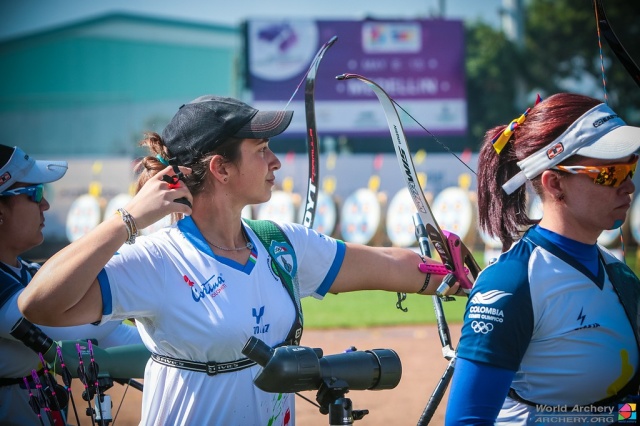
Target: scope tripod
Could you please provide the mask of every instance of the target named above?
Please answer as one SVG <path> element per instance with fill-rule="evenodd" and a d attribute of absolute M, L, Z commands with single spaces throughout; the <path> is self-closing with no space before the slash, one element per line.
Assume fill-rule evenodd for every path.
<path fill-rule="evenodd" d="M 330 426 L 337 426 L 352 425 L 354 421 L 362 419 L 370 411 L 366 410 L 352 410 L 352 401 L 344 396 L 348 391 L 348 386 L 346 382 L 342 380 L 332 380 L 324 379 L 318 390 L 316 400 L 320 406 L 320 412 L 325 415 L 328 414 Z"/>

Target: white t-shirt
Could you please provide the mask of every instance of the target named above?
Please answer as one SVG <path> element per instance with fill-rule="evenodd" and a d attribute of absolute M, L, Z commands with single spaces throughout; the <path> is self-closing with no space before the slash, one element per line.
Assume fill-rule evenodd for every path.
<path fill-rule="evenodd" d="M 151 352 L 170 357 L 200 362 L 227 362 L 245 358 L 241 351 L 248 339 L 254 336 L 273 347 L 286 339 L 296 314 L 292 299 L 270 267 L 270 255 L 249 226 L 244 227 L 254 247 L 245 266 L 214 255 L 191 218 L 187 217 L 177 224 L 136 240 L 135 245 L 125 246 L 111 259 L 99 277 L 104 303 L 103 321 L 134 317 L 145 345 Z M 261 367 L 257 365 L 240 371 L 223 373 L 214 376 L 161 365 L 150 360 L 146 367 L 141 425 L 294 425 L 294 395 L 265 393 L 252 384 Z M 295 224 L 279 224 L 291 242 L 295 256 L 285 255 L 288 264 L 297 272 L 300 298 L 311 295 L 321 299 L 333 283 L 344 257 L 344 246 L 342 242 Z"/>

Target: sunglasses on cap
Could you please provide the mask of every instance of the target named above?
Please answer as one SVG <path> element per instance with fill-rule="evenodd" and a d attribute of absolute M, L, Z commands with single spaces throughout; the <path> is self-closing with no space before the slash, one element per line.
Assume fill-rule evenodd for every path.
<path fill-rule="evenodd" d="M 42 201 L 44 194 L 44 188 L 43 184 L 39 184 L 35 185 L 17 188 L 5 191 L 0 194 L 1 197 L 6 197 L 24 194 L 28 195 L 30 200 L 36 203 L 40 203 Z"/>
<path fill-rule="evenodd" d="M 633 179 L 638 161 L 638 155 L 635 153 L 631 161 L 627 163 L 602 165 L 603 166 L 564 166 L 560 165 L 553 167 L 553 170 L 557 170 L 573 174 L 585 174 L 594 179 L 593 182 L 599 185 L 617 187 L 628 177 Z"/>

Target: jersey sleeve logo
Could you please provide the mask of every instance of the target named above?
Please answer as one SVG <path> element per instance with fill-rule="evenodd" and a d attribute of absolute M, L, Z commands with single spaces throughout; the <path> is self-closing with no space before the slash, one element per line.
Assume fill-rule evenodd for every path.
<path fill-rule="evenodd" d="M 297 270 L 297 262 L 294 253 L 293 248 L 289 244 L 280 242 L 272 241 L 270 246 L 269 251 L 274 261 L 276 261 L 285 272 L 292 277 L 296 276 Z"/>
<path fill-rule="evenodd" d="M 497 290 L 493 290 L 483 293 L 479 292 L 474 295 L 470 301 L 470 304 L 474 304 L 489 305 L 494 303 L 505 297 L 512 295 L 512 293 L 508 293 L 503 291 Z"/>

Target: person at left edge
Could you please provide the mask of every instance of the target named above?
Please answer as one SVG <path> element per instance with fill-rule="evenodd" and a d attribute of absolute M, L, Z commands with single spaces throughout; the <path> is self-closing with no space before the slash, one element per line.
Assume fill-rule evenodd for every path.
<path fill-rule="evenodd" d="M 27 318 L 56 326 L 111 319 L 134 317 L 149 350 L 154 354 L 145 371 L 142 416 L 142 424 L 237 425 L 293 425 L 295 421 L 294 395 L 265 393 L 252 383 L 260 367 L 247 361 L 241 351 L 250 337 L 256 337 L 271 347 L 300 338 L 290 335 L 299 317 L 297 296 L 293 302 L 271 265 L 277 261 L 291 278 L 300 297 L 373 289 L 397 292 L 434 294 L 443 276 L 433 275 L 429 282 L 418 266 L 423 264 L 420 256 L 410 249 L 393 247 L 372 247 L 339 241 L 297 224 L 279 223 L 285 238 L 270 239 L 270 244 L 262 244 L 255 223 L 243 222 L 241 213 L 244 206 L 268 201 L 281 163 L 269 147 L 269 139 L 286 130 L 292 118 L 292 111 L 259 111 L 236 99 L 205 95 L 181 107 L 161 135 L 151 134 L 143 142 L 151 153 L 141 160 L 140 189 L 124 209 L 49 260 L 21 298 L 21 309 Z M 137 231 L 173 212 L 189 215 L 163 230 L 136 239 Z M 204 363 L 217 363 L 222 372 L 208 375 Z M 184 370 L 185 363 L 198 363 L 195 370 Z M 180 164 L 177 173 L 169 163 Z M 184 197 L 189 203 L 174 202 Z M 366 304 L 352 309 L 367 309 Z M 54 303 L 44 303 L 54 297 Z"/>
<path fill-rule="evenodd" d="M 44 212 L 51 207 L 44 193 L 43 184 L 61 179 L 67 171 L 67 163 L 63 161 L 36 160 L 21 149 L 0 144 L 0 426 L 40 425 L 40 421 L 30 406 L 28 392 L 22 378 L 30 377 L 32 370 L 42 371 L 38 354 L 10 334 L 11 329 L 22 316 L 17 305 L 17 298 L 41 266 L 22 258 L 21 254 L 43 243 Z M 100 325 L 84 325 L 69 327 L 40 327 L 46 335 L 55 340 L 97 339 L 100 348 L 142 343 L 137 328 L 118 321 L 110 321 Z M 49 420 L 42 410 L 42 420 L 49 425 Z M 65 414 L 54 412 L 54 419 Z"/>

